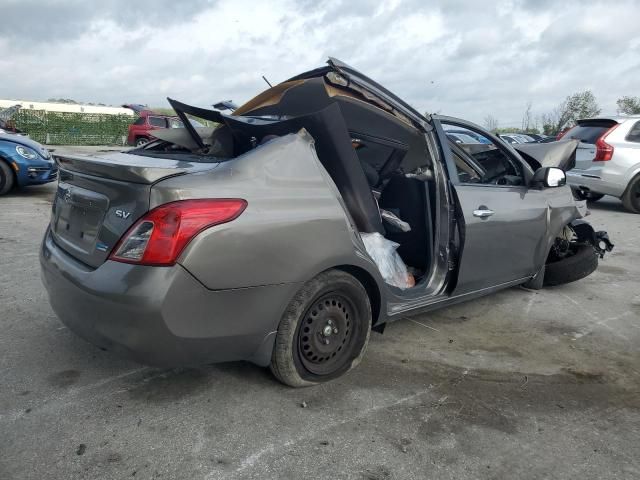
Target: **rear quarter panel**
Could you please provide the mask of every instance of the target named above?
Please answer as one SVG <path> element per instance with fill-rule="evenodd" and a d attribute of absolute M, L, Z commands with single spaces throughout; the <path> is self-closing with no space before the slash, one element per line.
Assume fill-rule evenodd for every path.
<path fill-rule="evenodd" d="M 246 210 L 235 221 L 213 227 L 199 234 L 188 246 L 178 261 L 209 289 L 227 289 L 308 281 L 323 270 L 340 265 L 353 265 L 366 270 L 378 283 L 382 282 L 377 269 L 367 255 L 342 204 L 339 192 L 317 158 L 311 137 L 305 131 L 295 135 L 287 135 L 259 147 L 238 158 L 223 163 L 212 172 L 180 176 L 163 181 L 153 187 L 151 194 L 151 207 L 178 199 L 201 198 L 244 198 L 248 203 Z"/>

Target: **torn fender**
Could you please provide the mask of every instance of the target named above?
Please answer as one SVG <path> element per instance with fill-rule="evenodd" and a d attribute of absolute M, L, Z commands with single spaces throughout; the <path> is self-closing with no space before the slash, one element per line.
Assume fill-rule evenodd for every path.
<path fill-rule="evenodd" d="M 591 243 L 601 259 L 603 258 L 605 253 L 612 251 L 614 247 L 609 238 L 607 232 L 603 231 L 595 231 L 589 223 L 581 219 L 576 219 L 570 223 L 570 227 L 576 234 L 578 242 L 583 243 Z"/>
<path fill-rule="evenodd" d="M 512 145 L 524 158 L 530 165 L 534 171 L 542 167 L 556 167 L 566 171 L 570 170 L 575 167 L 575 157 L 579 141 L 574 139 L 547 143 L 518 144 Z"/>

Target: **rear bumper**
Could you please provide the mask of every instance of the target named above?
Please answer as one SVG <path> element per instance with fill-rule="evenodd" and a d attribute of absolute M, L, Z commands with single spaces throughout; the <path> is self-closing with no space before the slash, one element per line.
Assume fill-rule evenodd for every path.
<path fill-rule="evenodd" d="M 40 252 L 42 278 L 49 295 L 51 305 L 60 319 L 69 329 L 90 342 L 106 350 L 111 350 L 145 364 L 170 367 L 239 360 L 249 360 L 260 365 L 267 365 L 270 359 L 275 331 L 283 311 L 298 288 L 298 283 L 225 290 L 208 290 L 180 265 L 169 267 L 144 267 L 108 261 L 94 270 L 75 260 L 57 246 L 47 230 Z"/>
<path fill-rule="evenodd" d="M 596 163 L 594 166 L 588 169 L 578 169 L 574 168 L 566 173 L 568 185 L 579 188 L 582 187 L 594 192 L 619 197 L 621 197 L 628 183 L 628 179 L 616 174 L 609 172 L 607 168 Z M 607 163 L 605 162 L 597 162 L 600 163 Z"/>

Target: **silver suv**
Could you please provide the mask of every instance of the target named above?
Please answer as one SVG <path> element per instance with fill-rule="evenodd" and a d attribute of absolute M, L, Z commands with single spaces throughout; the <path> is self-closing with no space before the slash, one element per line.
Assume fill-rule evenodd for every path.
<path fill-rule="evenodd" d="M 567 131 L 561 138 L 581 140 L 576 155 L 576 167 L 567 173 L 567 181 L 574 189 L 575 194 L 580 198 L 595 201 L 606 195 L 611 195 L 621 199 L 625 208 L 635 213 L 640 213 L 640 115 L 598 118 L 579 120 L 576 126 Z"/>

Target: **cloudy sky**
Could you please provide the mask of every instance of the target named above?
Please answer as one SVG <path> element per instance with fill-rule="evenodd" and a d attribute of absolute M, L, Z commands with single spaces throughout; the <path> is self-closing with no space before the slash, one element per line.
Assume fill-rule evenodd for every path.
<path fill-rule="evenodd" d="M 83 0 L 0 0 L 0 98 L 43 100 L 54 97 L 117 105 L 127 101 L 165 107 L 167 95 L 202 107 L 226 98 L 242 103 L 265 88 L 261 74 L 274 83 L 323 64 L 328 56 L 336 57 L 369 75 L 421 110 L 463 117 L 481 123 L 488 113 L 498 118 L 501 126 L 518 126 L 527 102 L 531 100 L 534 114 L 545 113 L 575 91 L 592 88 L 604 112 L 615 112 L 615 100 L 623 95 L 640 95 L 640 1 L 603 1 L 500 0 L 494 3 L 471 0 L 373 0 L 267 0 L 106 0 L 99 2 Z"/>

